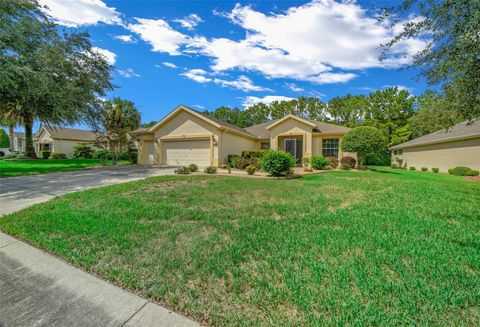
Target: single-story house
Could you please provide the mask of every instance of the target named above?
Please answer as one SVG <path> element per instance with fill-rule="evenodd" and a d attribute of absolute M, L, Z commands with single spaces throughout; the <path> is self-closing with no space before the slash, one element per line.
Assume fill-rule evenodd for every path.
<path fill-rule="evenodd" d="M 14 152 L 24 152 L 25 150 L 25 133 L 18 132 L 14 132 L 13 149 Z"/>
<path fill-rule="evenodd" d="M 138 163 L 143 164 L 153 164 L 179 166 L 194 163 L 200 166 L 218 166 L 226 163 L 228 154 L 241 154 L 242 150 L 279 149 L 289 152 L 296 158 L 297 164 L 302 164 L 302 159 L 317 155 L 342 157 L 341 144 L 344 136 L 350 129 L 342 126 L 309 120 L 292 115 L 287 116 L 261 124 L 245 128 L 241 128 L 219 120 L 185 106 L 180 105 L 155 125 L 149 128 L 138 129 L 134 133 L 137 138 L 139 152 Z"/>
<path fill-rule="evenodd" d="M 93 132 L 84 130 L 54 126 L 50 126 L 42 125 L 34 138 L 35 144 L 35 150 L 38 156 L 42 150 L 65 153 L 67 157 L 72 157 L 74 146 L 80 143 L 92 143 L 95 139 L 97 135 Z"/>
<path fill-rule="evenodd" d="M 436 167 L 445 173 L 449 169 L 458 166 L 465 166 L 473 169 L 480 170 L 480 119 L 470 122 L 466 121 L 458 124 L 447 130 L 443 129 L 435 132 L 391 147 L 392 155 L 392 163 L 397 163 L 397 158 L 403 160 L 402 165 L 409 167 L 413 166 L 417 168 L 426 167 L 430 169 Z"/>

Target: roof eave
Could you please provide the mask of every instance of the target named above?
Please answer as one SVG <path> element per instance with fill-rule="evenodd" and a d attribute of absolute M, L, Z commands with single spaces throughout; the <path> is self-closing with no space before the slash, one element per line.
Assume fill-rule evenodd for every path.
<path fill-rule="evenodd" d="M 469 139 L 476 138 L 480 137 L 480 133 L 475 133 L 473 134 L 443 139 L 429 141 L 415 144 L 411 144 L 403 145 L 407 142 L 401 144 L 395 145 L 389 148 L 389 150 L 396 150 L 401 149 L 410 148 L 428 145 L 435 144 L 450 142 Z"/>

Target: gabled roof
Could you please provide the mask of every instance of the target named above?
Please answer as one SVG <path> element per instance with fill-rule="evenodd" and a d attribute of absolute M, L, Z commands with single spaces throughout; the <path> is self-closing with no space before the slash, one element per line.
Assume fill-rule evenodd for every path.
<path fill-rule="evenodd" d="M 313 128 L 315 127 L 315 124 L 307 120 L 297 116 L 290 114 L 286 116 L 271 123 L 271 124 L 265 127 L 268 129 L 270 129 L 279 124 L 280 124 L 286 120 L 291 119 L 292 119 L 296 120 Z"/>
<path fill-rule="evenodd" d="M 95 132 L 84 130 L 71 128 L 67 128 L 56 126 L 51 126 L 43 125 L 40 129 L 36 136 L 37 138 L 43 129 L 54 139 L 63 139 L 83 141 L 91 141 L 95 140 L 96 136 Z"/>
<path fill-rule="evenodd" d="M 307 122 L 313 126 L 313 132 L 317 133 L 334 134 L 341 134 L 349 132 L 350 128 L 333 124 L 311 120 L 301 118 L 302 120 Z M 274 126 L 286 118 L 283 118 L 274 120 L 260 124 L 245 128 L 245 130 L 254 135 L 260 138 L 270 138 L 270 132 L 268 128 Z"/>
<path fill-rule="evenodd" d="M 465 121 L 458 124 L 447 130 L 443 129 L 427 135 L 390 147 L 391 150 L 394 150 L 430 144 L 440 143 L 471 138 L 480 137 L 480 119 L 471 122 Z"/>

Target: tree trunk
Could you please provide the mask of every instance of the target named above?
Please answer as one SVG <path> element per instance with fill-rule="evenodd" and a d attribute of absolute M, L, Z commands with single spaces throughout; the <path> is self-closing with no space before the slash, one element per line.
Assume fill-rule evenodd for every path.
<path fill-rule="evenodd" d="M 33 138 L 33 118 L 31 114 L 27 113 L 23 115 L 23 119 L 25 128 L 25 153 L 27 157 L 36 158 L 35 147 L 34 149 Z"/>
<path fill-rule="evenodd" d="M 9 126 L 9 133 L 10 143 L 9 147 L 11 152 L 15 151 L 14 150 L 14 126 L 15 125 L 11 124 Z"/>
<path fill-rule="evenodd" d="M 116 165 L 117 164 L 116 153 L 116 148 L 114 147 L 112 147 L 112 165 Z"/>

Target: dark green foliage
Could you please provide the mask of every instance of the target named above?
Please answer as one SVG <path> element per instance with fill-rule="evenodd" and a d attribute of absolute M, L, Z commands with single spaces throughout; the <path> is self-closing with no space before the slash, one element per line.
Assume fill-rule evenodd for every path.
<path fill-rule="evenodd" d="M 13 159 L 17 158 L 18 154 L 19 153 L 8 153 L 10 154 L 6 154 L 3 158 L 4 159 Z"/>
<path fill-rule="evenodd" d="M 416 170 L 416 167 L 412 166 L 411 167 L 410 165 L 409 170 L 414 171 Z"/>
<path fill-rule="evenodd" d="M 347 165 L 351 168 L 354 168 L 356 166 L 356 162 L 355 158 L 354 158 L 350 156 L 345 156 L 340 159 L 341 166 L 342 165 Z"/>
<path fill-rule="evenodd" d="M 10 146 L 10 141 L 9 137 L 5 131 L 6 130 L 4 130 L 0 128 L 0 148 L 9 148 Z"/>
<path fill-rule="evenodd" d="M 295 166 L 295 159 L 290 155 L 292 154 L 282 151 L 269 151 L 265 153 L 260 162 L 261 168 L 271 176 L 280 176 L 288 174 L 290 170 Z"/>
<path fill-rule="evenodd" d="M 96 150 L 93 155 L 93 159 L 110 160 L 112 159 L 112 155 L 111 151 L 107 150 Z"/>
<path fill-rule="evenodd" d="M 94 151 L 91 145 L 84 143 L 79 143 L 73 147 L 73 153 L 72 157 L 74 158 L 78 158 L 91 159 L 93 158 Z"/>
<path fill-rule="evenodd" d="M 398 164 L 394 163 L 392 163 L 390 167 L 394 169 L 399 169 L 400 168 Z"/>
<path fill-rule="evenodd" d="M 387 149 L 386 149 L 367 155 L 365 159 L 365 163 L 366 165 L 379 166 L 389 166 L 391 163 L 391 151 Z"/>
<path fill-rule="evenodd" d="M 135 148 L 130 148 L 127 150 L 127 154 L 128 158 L 130 164 L 137 164 L 138 158 L 138 150 Z"/>
<path fill-rule="evenodd" d="M 40 158 L 43 159 L 49 159 L 51 155 L 52 152 L 48 150 L 44 150 L 40 151 Z"/>
<path fill-rule="evenodd" d="M 320 156 L 312 156 L 310 159 L 310 163 L 313 169 L 320 170 L 329 168 L 330 164 L 330 162 L 326 157 Z"/>
<path fill-rule="evenodd" d="M 209 166 L 205 168 L 204 173 L 209 174 L 216 174 L 217 172 L 217 168 L 213 166 Z"/>
<path fill-rule="evenodd" d="M 372 127 L 363 126 L 361 127 L 356 127 L 346 134 L 343 140 L 342 145 L 342 150 L 346 152 L 356 152 L 359 163 L 359 167 L 360 166 L 364 165 L 366 156 L 382 151 L 386 149 L 386 138 L 379 129 Z"/>
<path fill-rule="evenodd" d="M 352 166 L 348 164 L 344 163 L 343 162 L 340 166 L 340 169 L 343 170 L 348 170 L 352 169 Z"/>
<path fill-rule="evenodd" d="M 453 175 L 460 176 L 478 176 L 479 174 L 479 172 L 468 167 L 465 167 L 459 166 L 448 170 L 448 173 Z"/>
<path fill-rule="evenodd" d="M 439 173 L 439 168 L 434 167 L 433 169 L 432 167 L 432 172 L 437 173 Z"/>
<path fill-rule="evenodd" d="M 269 150 L 243 150 L 241 156 L 245 158 L 245 159 L 260 158 L 268 151 L 271 151 Z"/>
<path fill-rule="evenodd" d="M 255 166 L 258 170 L 260 167 L 260 157 L 258 157 L 262 155 L 267 151 L 271 151 L 269 150 L 262 150 L 260 151 L 244 151 L 242 152 L 249 156 L 245 157 L 231 154 L 227 156 L 227 158 L 228 166 L 234 168 L 243 170 L 247 166 L 251 165 Z"/>
<path fill-rule="evenodd" d="M 428 170 L 428 168 L 426 167 L 421 167 L 421 171 L 423 172 L 427 172 Z"/>
<path fill-rule="evenodd" d="M 185 175 L 186 174 L 190 174 L 190 170 L 189 167 L 183 166 L 181 166 L 177 168 L 173 171 L 177 174 Z"/>
<path fill-rule="evenodd" d="M 256 172 L 257 168 L 255 166 L 251 165 L 250 165 L 245 168 L 245 169 L 249 175 L 253 175 Z"/>
<path fill-rule="evenodd" d="M 52 152 L 50 155 L 49 159 L 57 160 L 60 159 L 67 159 L 66 154 L 61 152 Z"/>
<path fill-rule="evenodd" d="M 198 170 L 198 166 L 195 164 L 193 163 L 188 166 L 188 167 L 191 172 L 197 172 Z"/>
<path fill-rule="evenodd" d="M 25 152 L 19 152 L 16 158 L 17 159 L 33 159 Z"/>

